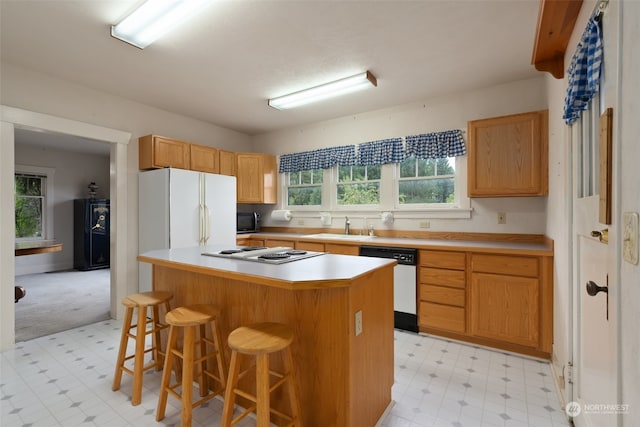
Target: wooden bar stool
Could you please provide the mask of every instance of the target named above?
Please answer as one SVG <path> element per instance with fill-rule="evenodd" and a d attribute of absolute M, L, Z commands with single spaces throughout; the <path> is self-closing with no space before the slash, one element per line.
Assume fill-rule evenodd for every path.
<path fill-rule="evenodd" d="M 140 405 L 142 393 L 143 372 L 154 367 L 159 371 L 162 367 L 165 353 L 162 348 L 160 331 L 169 327 L 160 321 L 159 307 L 163 306 L 166 314 L 170 309 L 169 301 L 174 296 L 169 292 L 156 291 L 158 292 L 146 292 L 130 295 L 124 298 L 122 302 L 126 309 L 112 389 L 114 391 L 119 390 L 123 371 L 133 376 L 132 396 L 131 400 L 133 405 Z M 129 338 L 136 340 L 134 354 L 126 355 Z M 152 351 L 153 361 L 144 367 L 144 355 Z M 146 348 L 146 338 L 148 334 L 152 334 L 152 344 L 150 348 Z M 148 307 L 152 307 L 150 328 L 147 329 Z M 133 369 L 128 368 L 124 363 L 133 358 L 134 360 Z M 136 324 L 132 323 L 135 308 L 138 310 Z M 135 333 L 130 332 L 135 329 Z"/>
<path fill-rule="evenodd" d="M 225 394 L 222 418 L 222 427 L 230 427 L 234 425 L 250 413 L 255 411 L 257 418 L 257 427 L 269 427 L 272 413 L 288 422 L 287 426 L 294 426 L 301 427 L 299 400 L 296 391 L 293 361 L 290 345 L 294 335 L 292 330 L 289 326 L 278 323 L 259 323 L 238 328 L 231 332 L 228 338 L 228 344 L 232 351 L 228 381 Z M 255 396 L 237 388 L 238 379 L 246 375 L 251 368 L 240 373 L 240 355 L 248 355 L 255 356 L 256 374 L 256 392 Z M 287 382 L 291 411 L 291 416 L 270 407 L 270 393 Z M 269 354 L 285 350 L 283 359 L 285 372 L 280 374 L 269 369 Z M 254 403 L 236 418 L 232 420 L 234 409 L 235 395 L 243 397 Z M 276 377 L 276 381 L 271 384 L 270 376 Z"/>
<path fill-rule="evenodd" d="M 221 345 L 222 341 L 217 323 L 220 311 L 216 306 L 203 304 L 175 308 L 166 315 L 166 321 L 169 325 L 169 337 L 156 416 L 157 421 L 162 420 L 165 416 L 168 393 L 181 400 L 181 426 L 188 427 L 192 425 L 192 409 L 222 393 L 226 384 L 223 354 Z M 174 361 L 174 355 L 182 359 L 181 382 L 179 372 L 176 372 L 176 383 L 170 385 L 171 373 L 171 367 Z M 192 392 L 194 376 L 194 367 L 196 371 L 195 376 L 199 381 L 200 400 L 192 403 Z M 179 327 L 184 333 L 182 352 L 177 348 L 178 334 Z M 217 373 L 212 370 L 208 360 L 215 358 Z M 214 388 L 209 380 L 214 380 L 218 383 L 218 387 Z M 210 337 L 206 332 L 206 325 L 210 325 Z M 174 390 L 181 387 L 180 394 Z M 196 331 L 200 333 L 196 341 Z M 199 355 L 195 354 L 199 349 Z"/>

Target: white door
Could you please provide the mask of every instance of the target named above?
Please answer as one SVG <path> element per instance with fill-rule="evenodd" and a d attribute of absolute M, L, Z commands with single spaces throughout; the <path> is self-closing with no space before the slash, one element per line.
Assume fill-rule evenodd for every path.
<path fill-rule="evenodd" d="M 568 391 L 570 402 L 567 406 L 567 413 L 572 416 L 575 426 L 611 427 L 617 425 L 617 417 L 614 405 L 619 402 L 617 391 L 618 351 L 616 316 L 618 291 L 615 283 L 608 283 L 608 278 L 615 265 L 615 254 L 613 241 L 607 244 L 591 233 L 605 230 L 607 225 L 598 223 L 598 138 L 589 135 L 597 136 L 597 113 L 591 118 L 574 123 L 572 136 L 573 166 L 573 225 L 572 240 L 574 257 L 573 282 L 573 389 Z M 588 294 L 587 285 L 589 281 L 592 295 Z"/>
<path fill-rule="evenodd" d="M 170 248 L 180 248 L 198 246 L 200 243 L 200 193 L 199 172 L 179 169 L 170 169 L 169 221 L 170 223 Z"/>
<path fill-rule="evenodd" d="M 231 247 L 236 246 L 236 177 L 223 175 L 211 174 L 203 174 L 204 180 L 205 206 L 204 204 L 204 221 L 206 225 L 205 234 L 205 244 L 210 245 L 225 245 Z"/>

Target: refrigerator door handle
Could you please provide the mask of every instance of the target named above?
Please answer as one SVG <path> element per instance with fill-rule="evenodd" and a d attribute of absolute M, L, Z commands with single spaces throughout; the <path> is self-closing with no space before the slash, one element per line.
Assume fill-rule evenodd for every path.
<path fill-rule="evenodd" d="M 202 245 L 204 244 L 204 224 L 205 220 L 204 211 L 204 206 L 203 204 L 199 204 L 199 244 Z"/>
<path fill-rule="evenodd" d="M 211 214 L 209 209 L 207 205 L 204 205 L 204 227 L 203 234 L 204 242 L 205 246 L 207 244 L 210 237 L 210 228 Z"/>

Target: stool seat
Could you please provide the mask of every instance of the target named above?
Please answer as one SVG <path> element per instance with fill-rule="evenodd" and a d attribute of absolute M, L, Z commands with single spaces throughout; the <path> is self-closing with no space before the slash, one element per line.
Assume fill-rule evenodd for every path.
<path fill-rule="evenodd" d="M 119 350 L 112 388 L 113 391 L 119 390 L 123 372 L 133 376 L 133 381 L 131 402 L 134 406 L 141 403 L 143 374 L 147 370 L 153 368 L 160 370 L 163 365 L 164 352 L 161 341 L 161 331 L 169 326 L 160 321 L 159 307 L 163 307 L 166 314 L 170 309 L 169 301 L 173 298 L 172 292 L 160 291 L 153 291 L 129 295 L 123 298 L 122 304 L 126 307 Z M 135 349 L 133 354 L 127 355 L 126 353 L 129 339 L 135 339 Z M 147 352 L 152 352 L 152 362 L 144 366 L 144 357 Z M 146 348 L 146 335 L 152 335 L 152 343 L 150 348 Z M 147 323 L 148 309 L 152 308 L 151 322 Z M 129 368 L 125 364 L 133 358 L 133 367 Z M 137 323 L 134 323 L 134 312 L 137 308 Z M 152 328 L 147 328 L 148 323 Z"/>
<path fill-rule="evenodd" d="M 239 327 L 230 333 L 228 340 L 228 344 L 232 351 L 229 371 L 224 400 L 221 427 L 230 427 L 238 423 L 250 413 L 255 412 L 256 416 L 257 427 L 271 427 L 271 413 L 286 423 L 281 425 L 301 427 L 300 406 L 296 389 L 291 346 L 294 335 L 292 328 L 285 324 L 268 322 Z M 289 400 L 290 413 L 286 414 L 270 405 L 271 393 L 286 383 Z M 255 394 L 238 385 L 239 379 L 245 377 L 255 366 Z M 277 372 L 270 369 L 270 356 L 279 351 L 282 355 L 284 372 Z M 252 403 L 242 411 L 237 417 L 233 418 L 236 394 Z M 255 363 L 246 370 L 240 373 L 241 356 L 250 356 L 255 357 Z"/>
<path fill-rule="evenodd" d="M 270 323 L 267 322 L 263 323 L 240 327 L 232 331 L 228 338 L 228 344 L 231 349 L 241 353 L 253 355 L 276 352 L 284 349 L 290 345 L 293 340 L 293 331 L 286 325 L 278 323 Z"/>
<path fill-rule="evenodd" d="M 172 299 L 174 295 L 170 292 L 160 291 L 151 291 L 135 294 L 129 295 L 123 298 L 122 303 L 125 307 L 152 306 L 161 304 Z"/>
<path fill-rule="evenodd" d="M 178 327 L 195 326 L 208 323 L 220 315 L 220 310 L 216 306 L 207 304 L 197 304 L 199 305 L 194 305 L 176 308 L 169 312 L 165 318 L 167 323 Z"/>
<path fill-rule="evenodd" d="M 156 420 L 161 421 L 165 416 L 168 395 L 170 394 L 181 401 L 181 427 L 190 427 L 192 423 L 192 410 L 197 406 L 223 393 L 226 383 L 223 355 L 220 332 L 217 324 L 221 310 L 214 305 L 206 304 L 197 304 L 175 308 L 165 315 L 165 319 L 169 327 L 169 337 L 156 415 Z M 171 384 L 171 368 L 176 357 L 182 359 L 182 369 L 176 369 L 176 382 Z M 198 379 L 200 395 L 200 399 L 194 402 L 192 398 L 194 377 Z M 183 340 L 182 351 L 178 347 L 178 330 L 183 332 Z M 210 325 L 210 337 L 207 336 L 207 325 Z"/>

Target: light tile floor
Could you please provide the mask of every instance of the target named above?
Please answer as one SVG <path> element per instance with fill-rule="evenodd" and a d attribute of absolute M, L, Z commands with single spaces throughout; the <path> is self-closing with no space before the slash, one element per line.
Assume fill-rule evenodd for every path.
<path fill-rule="evenodd" d="M 431 337 L 395 331 L 395 382 L 392 392 L 395 403 L 388 415 L 380 424 L 385 427 L 401 427 L 446 426 L 450 427 L 501 426 L 569 426 L 555 392 L 549 367 L 547 363 Z M 124 375 L 120 391 L 112 392 L 111 387 L 121 327 L 121 322 L 110 320 L 20 343 L 12 350 L 2 352 L 0 360 L 0 425 L 4 427 L 103 426 L 180 426 L 179 401 L 169 397 L 166 418 L 159 423 L 154 420 L 161 373 L 151 370 L 145 374 L 142 404 L 133 408 L 130 403 L 131 376 Z M 215 399 L 195 409 L 193 426 L 218 427 L 223 404 Z M 245 419 L 239 426 L 246 427 L 256 425 L 252 419 Z"/>

